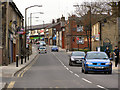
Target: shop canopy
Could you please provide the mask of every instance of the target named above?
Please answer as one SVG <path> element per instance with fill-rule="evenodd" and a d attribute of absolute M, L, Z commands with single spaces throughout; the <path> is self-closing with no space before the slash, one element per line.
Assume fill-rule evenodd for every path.
<path fill-rule="evenodd" d="M 30 39 L 40 39 L 38 38 L 42 39 L 42 37 L 30 37 Z"/>

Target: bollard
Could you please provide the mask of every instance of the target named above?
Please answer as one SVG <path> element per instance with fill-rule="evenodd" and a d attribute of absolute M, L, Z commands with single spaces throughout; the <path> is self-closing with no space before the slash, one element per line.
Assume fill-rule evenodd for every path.
<path fill-rule="evenodd" d="M 26 62 L 26 54 L 25 56 L 25 64 Z"/>
<path fill-rule="evenodd" d="M 16 55 L 16 67 L 18 67 L 18 55 Z"/>
<path fill-rule="evenodd" d="M 28 54 L 28 61 L 29 59 L 29 52 Z"/>
<path fill-rule="evenodd" d="M 21 64 L 23 64 L 23 55 L 21 55 Z"/>

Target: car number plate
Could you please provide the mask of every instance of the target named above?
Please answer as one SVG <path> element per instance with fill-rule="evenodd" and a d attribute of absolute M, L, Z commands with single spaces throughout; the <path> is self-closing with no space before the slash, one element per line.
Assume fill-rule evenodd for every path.
<path fill-rule="evenodd" d="M 94 67 L 100 69 L 105 67 Z"/>

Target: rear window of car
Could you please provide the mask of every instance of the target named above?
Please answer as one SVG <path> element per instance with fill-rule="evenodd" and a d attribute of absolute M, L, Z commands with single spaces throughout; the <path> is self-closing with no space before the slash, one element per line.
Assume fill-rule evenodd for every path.
<path fill-rule="evenodd" d="M 43 47 L 42 47 L 39 49 L 47 49 Z"/>
<path fill-rule="evenodd" d="M 53 48 L 57 48 L 57 46 L 53 46 Z"/>
<path fill-rule="evenodd" d="M 74 52 L 73 51 L 72 56 L 85 56 L 85 53 L 83 52 Z"/>
<path fill-rule="evenodd" d="M 108 57 L 106 53 L 88 53 L 86 57 L 86 59 L 108 59 Z"/>

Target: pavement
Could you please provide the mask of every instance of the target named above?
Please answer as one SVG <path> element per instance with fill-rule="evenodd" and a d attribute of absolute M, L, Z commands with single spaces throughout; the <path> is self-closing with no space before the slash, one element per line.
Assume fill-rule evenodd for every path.
<path fill-rule="evenodd" d="M 21 64 L 21 60 L 18 61 L 18 67 L 16 67 L 16 62 L 12 63 L 7 66 L 0 66 L 0 89 L 5 88 L 7 86 L 7 82 L 5 82 L 4 83 L 3 78 L 7 78 L 10 77 L 8 78 L 12 77 L 11 78 L 15 76 L 15 74 L 24 68 L 31 63 L 38 54 L 37 50 L 36 45 L 33 45 L 32 49 L 32 53 L 29 57 L 29 61 L 27 56 L 26 60 L 26 64 L 25 61 L 25 59 L 23 59 L 23 64 Z"/>

